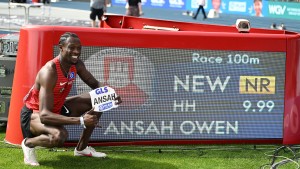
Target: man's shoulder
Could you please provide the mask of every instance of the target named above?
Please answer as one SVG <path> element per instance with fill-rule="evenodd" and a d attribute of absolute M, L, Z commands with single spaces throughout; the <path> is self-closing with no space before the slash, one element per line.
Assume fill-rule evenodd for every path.
<path fill-rule="evenodd" d="M 52 60 L 51 60 L 47 62 L 44 67 L 46 67 L 50 69 L 56 69 L 56 65 L 54 61 Z"/>
<path fill-rule="evenodd" d="M 51 60 L 49 61 L 41 68 L 39 72 L 42 73 L 40 72 L 45 73 L 51 73 L 56 72 L 56 67 L 55 63 Z"/>
<path fill-rule="evenodd" d="M 43 85 L 48 84 L 46 85 L 54 84 L 57 77 L 57 72 L 55 66 L 56 65 L 52 62 L 52 64 L 51 61 L 50 61 L 46 63 L 39 71 L 36 79 L 36 83 L 41 84 L 39 85 L 45 84 Z"/>

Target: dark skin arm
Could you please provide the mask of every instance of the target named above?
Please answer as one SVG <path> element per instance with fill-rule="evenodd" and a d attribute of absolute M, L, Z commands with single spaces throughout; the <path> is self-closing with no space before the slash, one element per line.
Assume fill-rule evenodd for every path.
<path fill-rule="evenodd" d="M 79 76 L 90 88 L 95 89 L 99 87 L 101 87 L 104 85 L 102 84 L 94 78 L 94 77 L 86 68 L 83 62 L 79 59 L 76 65 L 77 73 Z"/>
<path fill-rule="evenodd" d="M 55 86 L 57 78 L 56 70 L 55 67 L 54 63 L 50 62 L 49 62 L 39 71 L 35 84 L 36 88 L 39 88 L 40 92 L 39 91 L 39 96 L 40 108 L 39 106 L 40 113 L 40 117 L 41 121 L 43 124 L 54 125 L 61 125 L 76 124 L 80 124 L 80 118 L 78 117 L 68 117 L 61 115 L 56 114 L 52 112 L 54 100 L 53 95 L 53 90 Z M 85 125 L 88 126 L 95 126 L 98 122 L 97 118 L 95 115 L 91 115 L 92 110 L 89 110 L 84 116 Z"/>
<path fill-rule="evenodd" d="M 76 65 L 77 73 L 82 80 L 90 87 L 93 89 L 94 89 L 104 86 L 103 84 L 102 84 L 94 78 L 94 77 L 86 68 L 83 62 L 79 59 L 77 64 Z M 119 95 L 115 100 L 117 101 L 116 104 L 121 104 L 122 102 L 121 98 L 120 97 Z"/>

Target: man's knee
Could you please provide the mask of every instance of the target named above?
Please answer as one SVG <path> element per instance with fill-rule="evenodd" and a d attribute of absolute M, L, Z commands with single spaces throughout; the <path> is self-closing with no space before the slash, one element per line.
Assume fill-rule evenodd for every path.
<path fill-rule="evenodd" d="M 71 116 L 78 116 L 87 111 L 91 109 L 92 107 L 91 99 L 89 94 L 88 92 L 80 95 L 73 96 L 66 99 L 65 104 L 72 114 L 73 113 L 75 114 Z"/>

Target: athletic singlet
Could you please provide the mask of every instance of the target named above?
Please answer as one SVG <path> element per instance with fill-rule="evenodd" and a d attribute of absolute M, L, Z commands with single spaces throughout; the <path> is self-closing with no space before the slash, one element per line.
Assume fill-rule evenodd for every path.
<path fill-rule="evenodd" d="M 58 56 L 52 60 L 55 64 L 56 65 L 57 79 L 56 84 L 53 90 L 54 100 L 54 104 L 52 112 L 58 114 L 60 114 L 61 109 L 64 103 L 65 99 L 68 95 L 71 89 L 77 73 L 75 65 L 72 65 L 68 73 L 68 77 L 65 77 L 61 68 L 61 64 L 60 64 Z M 39 110 L 39 91 L 34 88 L 34 86 L 33 86 L 28 93 L 24 98 L 24 102 L 27 108 L 34 110 Z"/>

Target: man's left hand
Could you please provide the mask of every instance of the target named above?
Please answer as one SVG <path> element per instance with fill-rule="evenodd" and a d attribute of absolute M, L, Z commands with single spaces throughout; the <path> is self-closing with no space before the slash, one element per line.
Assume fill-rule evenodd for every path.
<path fill-rule="evenodd" d="M 115 104 L 118 105 L 122 103 L 122 100 L 120 96 L 117 96 L 115 99 Z"/>

